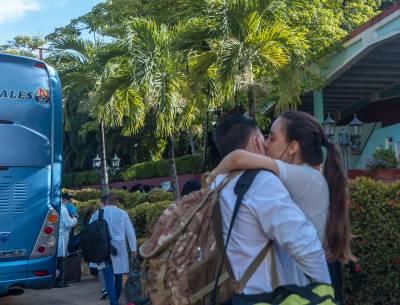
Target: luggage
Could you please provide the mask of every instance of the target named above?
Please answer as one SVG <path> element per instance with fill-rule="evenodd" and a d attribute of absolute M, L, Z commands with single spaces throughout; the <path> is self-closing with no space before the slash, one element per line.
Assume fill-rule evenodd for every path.
<path fill-rule="evenodd" d="M 85 228 L 81 231 L 80 236 L 80 246 L 84 260 L 87 262 L 101 263 L 109 260 L 111 254 L 116 255 L 112 251 L 111 239 L 109 231 L 107 222 L 103 219 L 104 214 L 104 210 L 100 208 L 98 215 L 98 219 L 93 221 Z"/>
<path fill-rule="evenodd" d="M 62 278 L 63 282 L 67 282 L 80 281 L 81 277 L 81 253 L 80 255 L 79 251 L 68 256 L 63 259 L 63 271 Z"/>
<path fill-rule="evenodd" d="M 69 253 L 74 253 L 78 251 L 79 250 L 80 242 L 80 234 L 75 234 L 75 228 L 73 227 L 70 232 L 69 237 L 68 246 L 67 248 Z"/>
<path fill-rule="evenodd" d="M 199 196 L 202 198 L 185 197 L 171 205 L 160 217 L 151 237 L 140 248 L 140 254 L 145 260 L 142 278 L 143 288 L 150 298 L 152 305 L 169 305 L 208 304 L 214 299 L 219 304 L 231 298 L 233 294 L 240 291 L 264 257 L 268 248 L 264 249 L 250 265 L 239 282 L 234 279 L 228 260 L 222 261 L 224 248 L 219 203 L 219 191 L 238 174 L 234 173 L 227 176 L 222 183 L 213 190 L 203 190 Z M 235 187 L 235 192 L 237 196 L 237 202 L 241 202 L 245 193 L 250 186 L 258 171 L 246 171 L 238 180 Z M 214 290 L 217 271 L 221 271 L 218 288 Z"/>
<path fill-rule="evenodd" d="M 143 295 L 141 285 L 141 275 L 142 271 L 139 263 L 137 259 L 132 259 L 130 266 L 130 270 L 127 281 L 125 287 L 126 294 L 127 304 L 141 305 L 145 305 L 149 304 L 149 299 Z"/>

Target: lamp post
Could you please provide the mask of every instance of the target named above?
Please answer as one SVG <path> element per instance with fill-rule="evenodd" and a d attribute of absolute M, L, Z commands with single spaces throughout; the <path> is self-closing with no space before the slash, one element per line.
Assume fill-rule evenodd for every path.
<path fill-rule="evenodd" d="M 343 167 L 347 176 L 348 166 L 348 158 L 349 148 L 355 150 L 359 150 L 361 145 L 361 139 L 363 123 L 362 123 L 355 114 L 353 119 L 348 125 L 349 133 L 343 128 L 339 133 L 338 137 L 337 142 L 340 146 L 341 153 L 342 157 Z M 330 114 L 328 112 L 328 117 L 322 124 L 324 131 L 328 141 L 335 144 L 335 131 L 337 122 L 331 118 Z"/>
<path fill-rule="evenodd" d="M 101 182 L 102 194 L 104 195 L 109 193 L 108 178 L 108 171 L 112 171 L 112 173 L 114 173 L 119 170 L 120 162 L 121 160 L 115 153 L 114 156 L 111 160 L 111 167 L 108 167 L 107 163 L 106 161 L 101 159 L 98 154 L 97 154 L 95 158 L 92 159 L 92 165 L 94 169 L 100 170 L 102 164 L 105 169 L 105 174 L 103 174 L 103 171 L 100 171 L 101 175 Z"/>
<path fill-rule="evenodd" d="M 113 158 L 111 160 L 112 167 L 116 169 L 119 169 L 121 159 L 115 154 L 117 153 L 115 153 Z"/>
<path fill-rule="evenodd" d="M 350 145 L 348 133 L 344 130 L 346 129 L 342 129 L 339 133 L 338 137 L 338 141 L 340 148 L 342 158 L 343 166 L 346 175 L 347 177 L 348 169 L 348 159 L 349 145 Z"/>

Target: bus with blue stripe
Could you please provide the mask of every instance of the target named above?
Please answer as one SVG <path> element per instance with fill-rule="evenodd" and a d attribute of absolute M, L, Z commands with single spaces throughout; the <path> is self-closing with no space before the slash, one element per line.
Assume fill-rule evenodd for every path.
<path fill-rule="evenodd" d="M 55 70 L 44 62 L 34 59 L 0 53 L 0 295 L 9 294 L 19 294 L 28 288 L 40 289 L 52 287 L 55 278 L 59 220 L 61 201 L 62 141 L 62 103 L 60 82 Z"/>

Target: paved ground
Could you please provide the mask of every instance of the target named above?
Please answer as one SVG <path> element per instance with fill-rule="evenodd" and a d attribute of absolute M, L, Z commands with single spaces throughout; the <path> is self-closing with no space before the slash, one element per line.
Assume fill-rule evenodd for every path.
<path fill-rule="evenodd" d="M 80 282 L 70 283 L 70 287 L 47 290 L 25 290 L 25 294 L 18 296 L 14 296 L 0 297 L 0 304 L 3 305 L 107 305 L 109 304 L 108 300 L 99 301 L 100 284 L 98 280 L 89 275 L 85 275 Z M 120 304 L 125 305 L 124 290 L 121 295 Z"/>

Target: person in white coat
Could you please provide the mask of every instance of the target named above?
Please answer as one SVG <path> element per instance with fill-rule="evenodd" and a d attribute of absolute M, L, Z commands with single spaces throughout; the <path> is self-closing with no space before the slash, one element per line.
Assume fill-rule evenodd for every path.
<path fill-rule="evenodd" d="M 61 283 L 63 275 L 63 258 L 68 256 L 68 246 L 70 231 L 77 223 L 78 216 L 75 209 L 75 213 L 71 213 L 69 208 L 66 206 L 70 204 L 71 197 L 67 192 L 62 195 L 62 201 L 60 215 L 60 220 L 59 235 L 57 257 L 57 266 L 58 274 L 55 287 L 60 288 L 67 287 L 68 285 L 64 283 Z"/>
<path fill-rule="evenodd" d="M 121 209 L 116 206 L 119 200 L 118 196 L 116 194 L 110 193 L 103 198 L 104 202 L 104 220 L 107 222 L 111 238 L 111 242 L 117 251 L 117 255 L 110 255 L 110 261 L 98 264 L 98 268 L 103 273 L 110 303 L 110 305 L 117 305 L 121 293 L 122 283 L 122 275 L 129 272 L 129 265 L 128 252 L 126 240 L 128 240 L 129 245 L 132 256 L 136 257 L 137 245 L 135 231 L 127 212 Z M 90 222 L 98 219 L 99 211 L 96 211 L 93 215 Z"/>

